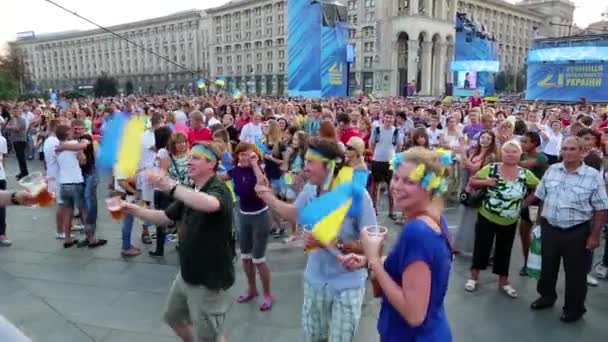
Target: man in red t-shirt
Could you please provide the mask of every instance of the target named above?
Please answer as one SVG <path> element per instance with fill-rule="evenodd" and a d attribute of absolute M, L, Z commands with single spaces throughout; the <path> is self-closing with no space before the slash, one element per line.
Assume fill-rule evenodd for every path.
<path fill-rule="evenodd" d="M 337 121 L 340 135 L 339 139 L 343 144 L 347 144 L 351 137 L 361 137 L 360 133 L 356 127 L 352 126 L 351 122 L 350 117 L 347 113 L 340 113 L 337 117 Z"/>
<path fill-rule="evenodd" d="M 188 141 L 190 146 L 197 142 L 212 141 L 212 131 L 208 128 L 203 126 L 203 114 L 199 111 L 195 111 L 189 114 L 190 124 L 190 128 L 187 135 L 188 137 Z"/>

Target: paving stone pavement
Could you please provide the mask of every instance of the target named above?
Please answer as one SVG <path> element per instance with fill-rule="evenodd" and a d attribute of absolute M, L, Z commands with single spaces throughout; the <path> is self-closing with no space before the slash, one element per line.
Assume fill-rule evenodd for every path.
<path fill-rule="evenodd" d="M 8 208 L 8 234 L 15 244 L 10 248 L 0 248 L 0 313 L 13 322 L 36 342 L 166 342 L 178 341 L 160 319 L 165 297 L 177 270 L 177 255 L 171 246 L 165 259 L 157 260 L 147 256 L 147 246 L 141 256 L 127 260 L 120 257 L 120 229 L 118 223 L 111 220 L 100 201 L 99 235 L 109 240 L 108 246 L 94 250 L 73 248 L 66 250 L 53 238 L 54 218 L 52 210 L 47 208 Z M 536 297 L 534 280 L 517 276 L 517 270 L 521 264 L 520 247 L 516 244 L 512 258 L 513 286 L 519 291 L 520 299 L 510 299 L 498 292 L 496 278 L 487 272 L 482 275 L 479 290 L 473 294 L 463 291 L 470 260 L 463 258 L 455 259 L 446 301 L 447 310 L 455 341 L 477 342 L 486 341 L 601 341 L 608 337 L 608 282 L 601 281 L 599 288 L 590 288 L 587 303 L 588 312 L 583 321 L 568 326 L 558 321 L 563 296 L 554 309 L 542 312 L 532 312 L 528 306 Z M 277 299 L 273 311 L 261 313 L 255 304 L 234 304 L 226 324 L 228 340 L 232 342 L 260 341 L 301 342 L 300 309 L 302 301 L 302 276 L 306 258 L 301 248 L 272 241 L 268 256 L 272 273 L 273 291 Z M 380 303 L 367 295 L 356 342 L 377 342 L 378 338 L 375 327 Z M 231 292 L 235 296 L 244 290 L 245 282 L 241 271 Z M 8 160 L 9 188 L 15 187 L 14 175 L 16 171 L 14 160 Z M 458 225 L 458 210 L 448 209 L 446 214 L 451 225 Z M 399 232 L 399 227 L 387 222 L 391 242 Z M 563 294 L 563 276 L 559 283 L 558 293 Z M 139 227 L 133 233 L 133 240 L 138 241 Z M 105 187 L 100 185 L 99 194 L 101 200 Z M 31 168 L 35 169 L 39 162 L 30 162 Z"/>

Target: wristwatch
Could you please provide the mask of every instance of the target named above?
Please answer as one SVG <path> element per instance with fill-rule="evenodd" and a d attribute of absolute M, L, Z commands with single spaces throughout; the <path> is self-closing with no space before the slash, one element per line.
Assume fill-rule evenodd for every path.
<path fill-rule="evenodd" d="M 17 193 L 16 191 L 12 191 L 10 196 L 11 202 L 14 205 L 21 205 L 21 204 L 17 199 Z"/>

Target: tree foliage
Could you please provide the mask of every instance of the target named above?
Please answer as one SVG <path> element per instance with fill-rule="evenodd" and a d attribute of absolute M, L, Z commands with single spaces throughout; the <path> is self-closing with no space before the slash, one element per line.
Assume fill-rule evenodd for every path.
<path fill-rule="evenodd" d="M 8 100 L 9 99 L 15 99 L 20 96 L 21 85 L 28 87 L 29 82 L 26 76 L 25 67 L 23 61 L 15 49 L 10 45 L 6 55 L 0 56 L 0 99 Z"/>
<path fill-rule="evenodd" d="M 132 81 L 131 82 L 130 80 L 126 82 L 125 89 L 126 94 L 129 95 L 133 94 L 134 90 L 134 87 Z"/>
<path fill-rule="evenodd" d="M 104 74 L 97 79 L 94 86 L 94 91 L 95 97 L 107 97 L 116 96 L 117 92 L 116 80 Z"/>

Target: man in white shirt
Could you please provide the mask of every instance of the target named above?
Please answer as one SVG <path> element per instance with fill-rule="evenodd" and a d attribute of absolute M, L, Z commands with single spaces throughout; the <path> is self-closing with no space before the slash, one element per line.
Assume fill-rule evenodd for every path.
<path fill-rule="evenodd" d="M 46 172 L 46 178 L 49 192 L 55 194 L 55 198 L 58 205 L 56 213 L 56 239 L 64 239 L 62 219 L 61 211 L 60 207 L 61 203 L 61 198 L 58 190 L 57 183 L 58 169 L 56 149 L 59 144 L 60 143 L 55 134 L 56 127 L 60 124 L 58 119 L 49 120 L 49 129 L 50 135 L 45 140 L 43 146 L 43 150 Z"/>
<path fill-rule="evenodd" d="M 85 161 L 85 157 L 83 152 L 69 151 L 66 150 L 58 153 L 56 158 L 58 166 L 58 171 L 57 178 L 61 202 L 60 207 L 62 218 L 63 231 L 65 236 L 64 244 L 64 248 L 70 248 L 79 241 L 71 238 L 71 219 L 73 215 L 74 207 L 78 207 L 82 218 L 86 223 L 86 217 L 87 211 L 84 196 L 84 178 L 80 167 L 80 163 Z M 72 139 L 71 127 L 66 125 L 59 125 L 56 129 L 56 137 L 60 142 L 77 143 L 77 141 Z"/>
<path fill-rule="evenodd" d="M 260 141 L 263 137 L 262 127 L 261 122 L 262 124 L 263 117 L 261 113 L 256 112 L 253 117 L 252 121 L 244 125 L 241 131 L 240 138 L 239 138 L 241 142 L 245 142 L 254 144 L 258 141 Z"/>

